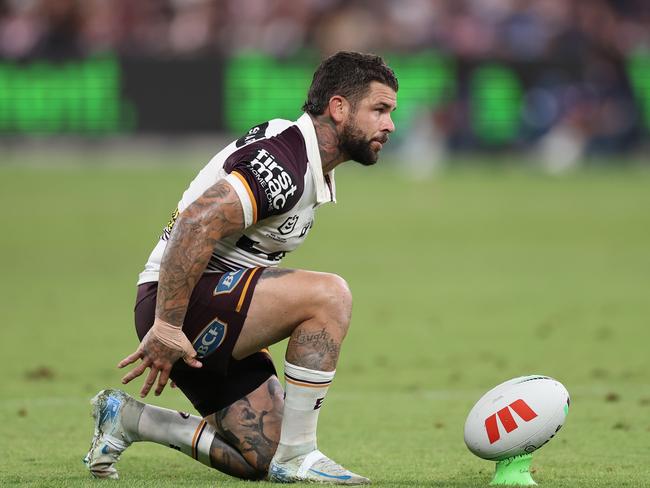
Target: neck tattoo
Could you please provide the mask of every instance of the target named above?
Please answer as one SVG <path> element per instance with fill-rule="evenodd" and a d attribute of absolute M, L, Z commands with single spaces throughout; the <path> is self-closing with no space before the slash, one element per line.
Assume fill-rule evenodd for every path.
<path fill-rule="evenodd" d="M 339 164 L 347 160 L 339 145 L 340 140 L 334 123 L 331 118 L 325 115 L 320 115 L 316 116 L 311 116 L 316 132 L 323 170 L 324 175 L 333 169 Z"/>

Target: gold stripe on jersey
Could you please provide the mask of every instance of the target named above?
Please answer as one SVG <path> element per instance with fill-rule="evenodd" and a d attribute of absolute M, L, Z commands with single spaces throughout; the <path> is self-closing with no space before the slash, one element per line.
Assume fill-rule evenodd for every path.
<path fill-rule="evenodd" d="M 257 204 L 253 193 L 248 183 L 244 177 L 238 172 L 233 170 L 231 174 L 232 174 L 240 180 L 244 186 L 248 194 L 251 201 L 253 216 L 253 224 L 257 223 L 257 214 L 258 216 L 257 208 Z"/>

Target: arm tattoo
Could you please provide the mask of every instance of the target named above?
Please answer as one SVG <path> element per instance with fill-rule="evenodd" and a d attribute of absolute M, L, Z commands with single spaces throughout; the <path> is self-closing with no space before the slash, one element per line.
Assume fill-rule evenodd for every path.
<path fill-rule="evenodd" d="M 172 230 L 161 264 L 157 298 L 156 317 L 174 325 L 182 325 L 192 291 L 205 269 L 216 244 L 221 239 L 244 227 L 244 218 L 240 200 L 231 185 L 221 180 L 209 188 L 195 201 L 179 215 Z"/>
<path fill-rule="evenodd" d="M 322 115 L 318 116 L 312 116 L 312 118 L 317 136 L 318 143 L 324 174 L 338 164 L 348 159 L 347 155 L 344 154 L 340 148 L 340 139 L 333 121 L 327 116 Z"/>
<path fill-rule="evenodd" d="M 286 354 L 287 361 L 307 368 L 319 370 L 333 370 L 336 366 L 340 350 L 340 343 L 332 338 L 325 328 L 318 331 L 312 330 L 303 331 L 299 328 L 291 338 Z"/>

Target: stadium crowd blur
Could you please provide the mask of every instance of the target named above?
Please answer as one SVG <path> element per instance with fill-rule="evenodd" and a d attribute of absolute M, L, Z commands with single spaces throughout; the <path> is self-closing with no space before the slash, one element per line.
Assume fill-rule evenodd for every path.
<path fill-rule="evenodd" d="M 18 60 L 37 58 L 63 58 L 110 51 L 126 56 L 183 57 L 210 54 L 227 55 L 242 51 L 257 50 L 276 57 L 289 57 L 307 48 L 323 56 L 340 49 L 396 53 L 432 49 L 449 56 L 459 63 L 487 60 L 544 67 L 544 74 L 526 85 L 524 119 L 529 135 L 527 143 L 560 132 L 558 145 L 568 135 L 594 152 L 605 153 L 637 148 L 647 137 L 641 108 L 630 82 L 626 61 L 633 53 L 650 51 L 650 1 L 644 0 L 193 0 L 0 0 L 0 58 Z M 430 123 L 450 147 L 471 144 L 465 129 L 466 102 L 462 89 L 433 111 Z"/>

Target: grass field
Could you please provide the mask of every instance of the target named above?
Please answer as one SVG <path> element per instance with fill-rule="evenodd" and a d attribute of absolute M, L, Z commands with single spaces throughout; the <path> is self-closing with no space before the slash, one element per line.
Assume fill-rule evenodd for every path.
<path fill-rule="evenodd" d="M 509 377 L 532 373 L 552 375 L 562 381 L 572 395 L 572 407 L 565 427 L 556 438 L 533 457 L 534 478 L 544 487 L 650 487 L 650 170 L 641 168 L 590 170 L 555 179 L 526 169 L 476 167 L 457 169 L 428 182 L 410 182 L 391 169 L 344 168 L 338 172 L 339 205 L 322 208 L 311 236 L 300 250 L 286 259 L 284 265 L 339 273 L 349 281 L 355 298 L 353 324 L 320 422 L 319 447 L 350 468 L 372 478 L 377 487 L 480 487 L 488 485 L 494 464 L 474 457 L 464 446 L 462 432 L 466 414 L 483 392 Z M 16 165 L 0 167 L 1 236 L 0 241 L 0 353 L 3 358 L 0 394 L 0 486 L 109 486 L 90 479 L 81 462 L 93 431 L 88 400 L 100 388 L 119 386 L 120 373 L 114 365 L 137 345 L 131 322 L 135 280 L 160 231 L 196 168 L 127 166 L 24 169 Z M 253 486 L 208 469 L 177 452 L 157 445 L 135 444 L 120 461 L 121 480 L 110 486 Z M 168 389 L 155 403 L 185 410 L 190 407 L 179 393 Z M 281 344 L 272 351 L 279 365 L 284 348 Z M 126 389 L 135 394 L 141 381 Z"/>

